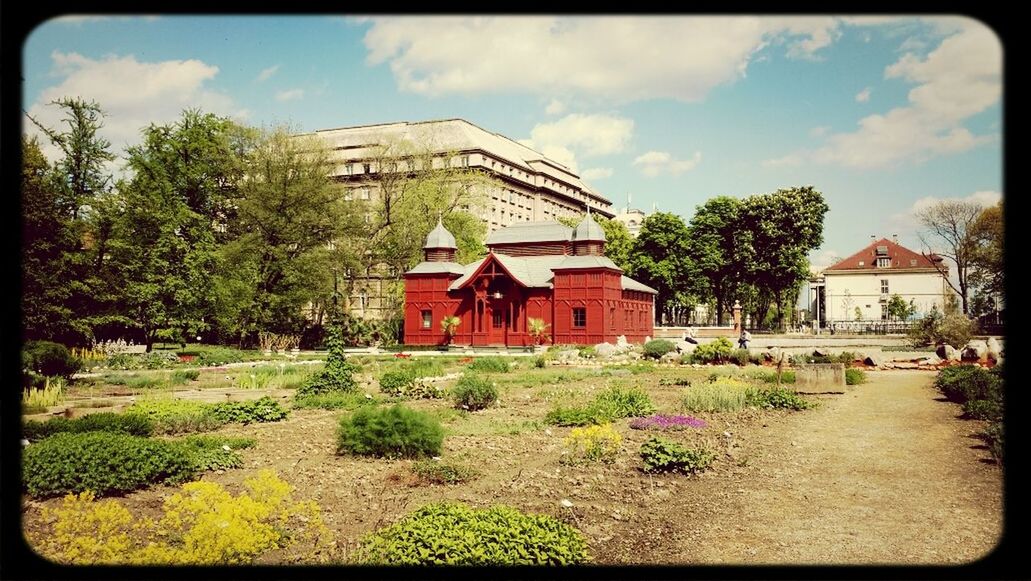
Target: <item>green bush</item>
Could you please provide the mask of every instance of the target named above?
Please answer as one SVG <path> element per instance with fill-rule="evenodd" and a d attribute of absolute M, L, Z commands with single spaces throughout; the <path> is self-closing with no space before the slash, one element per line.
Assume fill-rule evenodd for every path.
<path fill-rule="evenodd" d="M 185 369 L 183 370 L 177 370 L 172 373 L 171 378 L 171 382 L 174 384 L 184 384 L 189 382 L 198 380 L 200 372 L 195 369 Z"/>
<path fill-rule="evenodd" d="M 149 353 L 138 354 L 123 353 L 114 355 L 108 358 L 106 368 L 120 370 L 138 370 L 143 369 L 150 370 L 170 368 L 180 363 L 178 356 L 174 353 L 170 352 L 161 352 L 153 351 Z"/>
<path fill-rule="evenodd" d="M 728 360 L 733 351 L 733 344 L 725 337 L 719 337 L 714 341 L 707 343 L 699 344 L 692 353 L 692 358 L 694 362 L 703 363 L 718 363 Z"/>
<path fill-rule="evenodd" d="M 386 394 L 398 396 L 404 394 L 407 390 L 415 381 L 415 374 L 409 369 L 398 369 L 400 370 L 388 371 L 381 375 L 379 382 L 381 391 Z"/>
<path fill-rule="evenodd" d="M 327 340 L 328 352 L 326 366 L 319 372 L 311 375 L 296 392 L 296 397 L 302 397 L 332 392 L 349 392 L 357 390 L 357 383 L 352 376 L 360 370 L 359 366 L 347 360 L 343 351 L 344 345 L 340 328 L 330 330 Z"/>
<path fill-rule="evenodd" d="M 297 409 L 313 408 L 318 409 L 355 409 L 367 405 L 371 405 L 379 403 L 376 399 L 365 394 L 357 392 L 333 392 L 329 393 L 319 394 L 300 397 L 296 397 L 293 402 L 293 407 Z"/>
<path fill-rule="evenodd" d="M 815 404 L 798 395 L 792 390 L 773 388 L 769 389 L 753 390 L 748 391 L 748 404 L 764 409 L 788 409 L 799 411 L 812 408 Z"/>
<path fill-rule="evenodd" d="M 749 376 L 762 382 L 774 384 L 777 383 L 777 375 L 776 371 L 759 371 Z M 781 376 L 781 383 L 785 383 L 792 384 L 796 382 L 796 376 L 794 371 L 782 371 Z M 846 380 L 848 375 L 846 369 Z"/>
<path fill-rule="evenodd" d="M 990 424 L 981 435 L 994 458 L 1001 464 L 1003 460 L 1004 438 L 1003 424 L 1000 420 Z"/>
<path fill-rule="evenodd" d="M 243 467 L 243 458 L 236 450 L 253 447 L 257 441 L 252 438 L 241 438 L 210 436 L 188 436 L 175 442 L 187 457 L 195 471 L 222 470 Z"/>
<path fill-rule="evenodd" d="M 547 359 L 543 356 L 539 356 L 534 359 L 534 367 L 538 369 L 544 369 L 547 364 Z"/>
<path fill-rule="evenodd" d="M 588 359 L 596 357 L 596 349 L 594 345 L 585 345 L 577 347 L 579 357 Z"/>
<path fill-rule="evenodd" d="M 460 378 L 451 390 L 451 396 L 456 407 L 472 411 L 482 410 L 492 405 L 498 400 L 498 390 L 490 379 L 471 374 Z"/>
<path fill-rule="evenodd" d="M 178 443 L 122 434 L 102 432 L 79 433 L 60 433 L 27 447 L 23 455 L 23 484 L 30 495 L 38 497 L 76 493 L 91 490 L 98 495 L 128 492 L 159 481 L 182 482 L 192 477 L 196 470 L 191 457 L 184 452 Z"/>
<path fill-rule="evenodd" d="M 223 402 L 211 404 L 210 413 L 222 423 L 240 423 L 247 424 L 253 422 L 275 422 L 285 419 L 289 413 L 275 400 L 268 395 L 255 400 L 238 402 Z"/>
<path fill-rule="evenodd" d="M 75 419 L 68 419 L 61 417 L 55 418 L 45 422 L 29 421 L 23 425 L 23 437 L 30 441 L 37 441 L 58 433 L 70 432 L 75 433 L 100 431 L 140 436 L 150 436 L 153 432 L 153 425 L 148 417 L 103 412 L 91 414 Z"/>
<path fill-rule="evenodd" d="M 964 416 L 970 419 L 985 420 L 997 422 L 1002 421 L 1004 414 L 1004 407 L 1001 400 L 975 399 L 977 400 L 969 400 L 963 404 Z"/>
<path fill-rule="evenodd" d="M 706 470 L 715 459 L 715 455 L 706 449 L 696 450 L 686 448 L 680 444 L 660 437 L 652 436 L 641 446 L 640 453 L 641 457 L 644 462 L 646 472 L 671 472 L 694 473 Z"/>
<path fill-rule="evenodd" d="M 944 368 L 939 373 L 935 382 L 936 387 L 951 401 L 962 404 L 970 400 L 1002 400 L 1002 381 L 999 374 L 984 369 L 975 365 L 958 365 Z"/>
<path fill-rule="evenodd" d="M 680 386 L 692 386 L 692 380 L 688 378 L 663 378 L 659 380 L 658 385 L 663 386 L 667 385 Z"/>
<path fill-rule="evenodd" d="M 748 349 L 737 349 L 732 352 L 729 358 L 731 361 L 740 366 L 744 366 L 750 363 L 751 359 L 750 353 Z"/>
<path fill-rule="evenodd" d="M 846 385 L 859 385 L 866 382 L 866 375 L 864 371 L 854 368 L 846 368 L 845 373 Z"/>
<path fill-rule="evenodd" d="M 23 370 L 36 373 L 44 376 L 69 378 L 81 368 L 81 361 L 75 357 L 71 353 L 65 346 L 58 343 L 47 341 L 27 341 L 22 347 L 21 353 Z"/>
<path fill-rule="evenodd" d="M 205 346 L 202 348 L 198 348 L 194 351 L 180 351 L 178 354 L 186 355 L 191 354 L 196 354 L 196 358 L 191 361 L 192 364 L 198 366 L 219 366 L 231 363 L 239 363 L 245 360 L 244 352 L 230 347 L 218 346 Z"/>
<path fill-rule="evenodd" d="M 125 411 L 125 415 L 148 417 L 153 424 L 155 433 L 164 434 L 209 431 L 217 429 L 225 423 L 213 414 L 211 405 L 189 400 L 171 399 L 139 400 Z"/>
<path fill-rule="evenodd" d="M 510 371 L 510 364 L 506 359 L 499 357 L 492 356 L 488 357 L 482 357 L 474 359 L 468 366 L 468 370 L 482 372 L 491 372 L 506 373 Z"/>
<path fill-rule="evenodd" d="M 478 474 L 475 470 L 461 465 L 453 464 L 431 459 L 415 461 L 411 468 L 413 474 L 426 484 L 451 485 L 466 482 L 475 478 Z"/>
<path fill-rule="evenodd" d="M 692 387 L 685 391 L 684 406 L 687 411 L 696 412 L 717 412 L 734 411 L 742 409 L 749 405 L 750 398 L 756 390 L 747 383 L 731 378 L 718 378 L 716 381 Z"/>
<path fill-rule="evenodd" d="M 436 377 L 445 375 L 444 365 L 435 358 L 426 357 L 416 358 L 406 363 L 404 368 L 410 371 L 414 378 L 431 377 Z"/>
<path fill-rule="evenodd" d="M 630 417 L 641 417 L 653 413 L 656 409 L 646 392 L 638 388 L 622 388 L 618 386 L 612 386 L 597 395 L 594 401 L 594 407 L 604 411 L 608 417 L 615 419 Z"/>
<path fill-rule="evenodd" d="M 648 342 L 643 345 L 642 353 L 645 358 L 659 359 L 664 355 L 675 350 L 675 345 L 670 341 L 663 339 L 655 339 Z"/>
<path fill-rule="evenodd" d="M 544 515 L 527 515 L 511 507 L 497 506 L 484 509 L 474 509 L 462 504 L 445 502 L 425 506 L 390 526 L 363 537 L 358 555 L 358 562 L 364 564 L 393 565 L 572 565 L 586 563 L 589 559 L 587 541 L 579 531 L 553 517 Z"/>
<path fill-rule="evenodd" d="M 439 455 L 442 446 L 444 431 L 439 421 L 426 413 L 416 411 L 400 405 L 396 405 L 389 408 L 379 408 L 363 407 L 341 421 L 338 436 L 338 453 L 384 457 L 417 457 L 433 455 Z"/>

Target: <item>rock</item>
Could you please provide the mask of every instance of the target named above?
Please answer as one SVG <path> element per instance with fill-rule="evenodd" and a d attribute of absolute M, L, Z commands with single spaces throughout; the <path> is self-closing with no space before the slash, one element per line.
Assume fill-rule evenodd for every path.
<path fill-rule="evenodd" d="M 647 343 L 651 341 L 653 339 L 649 336 L 646 336 L 644 340 L 644 343 Z"/>
<path fill-rule="evenodd" d="M 669 363 L 678 362 L 681 356 L 679 352 L 675 351 L 671 351 L 662 355 L 659 361 L 662 363 Z"/>
<path fill-rule="evenodd" d="M 996 361 L 1000 358 L 1002 349 L 1000 343 L 995 337 L 991 337 L 986 341 L 987 353 L 988 358 Z"/>
<path fill-rule="evenodd" d="M 675 343 L 675 348 L 678 353 L 690 353 L 694 351 L 697 347 L 697 345 L 682 340 Z"/>
<path fill-rule="evenodd" d="M 943 360 L 951 362 L 956 362 L 960 361 L 960 352 L 949 344 L 941 344 L 936 350 L 936 355 Z"/>
<path fill-rule="evenodd" d="M 829 356 L 829 351 L 825 349 L 815 349 L 812 354 L 813 357 L 818 357 Z"/>
<path fill-rule="evenodd" d="M 625 335 L 619 335 L 616 339 L 616 346 L 622 351 L 626 351 L 632 348 L 632 346 L 627 340 Z"/>
<path fill-rule="evenodd" d="M 883 355 L 879 353 L 870 353 L 865 355 L 863 359 L 863 363 L 867 365 L 880 366 L 884 363 L 883 359 Z"/>
<path fill-rule="evenodd" d="M 916 361 L 917 364 L 927 366 L 935 366 L 939 365 L 943 361 L 940 357 L 934 354 L 921 358 Z"/>
<path fill-rule="evenodd" d="M 901 361 L 896 361 L 893 366 L 897 369 L 918 369 L 919 365 L 915 362 Z"/>
<path fill-rule="evenodd" d="M 982 340 L 970 340 L 961 352 L 961 359 L 964 361 L 979 361 L 986 362 L 988 357 L 988 347 L 986 341 Z"/>
<path fill-rule="evenodd" d="M 598 359 L 607 359 L 619 353 L 619 349 L 614 345 L 606 342 L 595 345 L 595 354 Z"/>

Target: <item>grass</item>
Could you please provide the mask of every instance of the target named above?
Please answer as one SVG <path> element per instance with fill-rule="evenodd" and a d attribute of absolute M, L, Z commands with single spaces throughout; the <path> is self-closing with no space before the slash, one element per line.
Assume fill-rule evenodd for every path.
<path fill-rule="evenodd" d="M 23 413 L 29 414 L 45 412 L 50 407 L 60 404 L 64 399 L 66 385 L 64 380 L 57 378 L 53 378 L 46 377 L 43 388 L 31 388 L 22 392 L 22 403 Z"/>
<path fill-rule="evenodd" d="M 365 393 L 353 392 L 335 392 L 307 396 L 294 399 L 292 404 L 295 409 L 318 409 L 341 410 L 353 410 L 366 405 L 374 405 L 385 401 L 382 397 L 375 396 L 367 397 Z"/>
<path fill-rule="evenodd" d="M 724 412 L 741 410 L 749 404 L 749 395 L 756 389 L 744 382 L 728 378 L 687 388 L 683 403 L 686 410 L 692 412 Z"/>

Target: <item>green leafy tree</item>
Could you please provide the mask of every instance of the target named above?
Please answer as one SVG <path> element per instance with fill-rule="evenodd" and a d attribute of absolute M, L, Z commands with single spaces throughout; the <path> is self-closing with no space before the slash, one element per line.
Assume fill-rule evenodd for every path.
<path fill-rule="evenodd" d="M 1002 202 L 1000 201 L 997 205 L 984 209 L 974 222 L 969 234 L 973 244 L 970 281 L 975 291 L 970 310 L 972 314 L 981 315 L 989 312 L 995 308 L 995 299 L 1003 297 L 1005 284 L 1004 239 L 1004 224 Z"/>
<path fill-rule="evenodd" d="M 601 226 L 606 236 L 605 255 L 627 273 L 631 270 L 630 256 L 634 243 L 634 239 L 622 222 L 610 219 L 598 214 L 592 214 L 592 218 Z M 558 217 L 557 221 L 574 229 L 583 219 L 581 215 L 577 217 Z"/>
<path fill-rule="evenodd" d="M 681 218 L 673 213 L 657 212 L 647 217 L 644 221 L 629 258 L 632 276 L 659 291 L 656 300 L 656 322 L 662 322 L 662 313 L 670 320 L 678 319 L 677 315 L 689 310 L 697 301 L 691 281 L 697 280 L 697 268 L 688 251 L 689 230 Z"/>
<path fill-rule="evenodd" d="M 906 303 L 904 299 L 898 294 L 892 294 L 886 306 L 889 318 L 893 320 L 906 320 L 915 313 L 915 303 Z"/>
<path fill-rule="evenodd" d="M 704 294 L 714 299 L 717 321 L 721 321 L 735 300 L 746 299 L 742 295 L 750 272 L 754 251 L 752 243 L 752 233 L 742 227 L 741 214 L 743 205 L 740 199 L 726 196 L 719 196 L 708 200 L 698 208 L 690 221 L 687 248 L 704 281 Z"/>

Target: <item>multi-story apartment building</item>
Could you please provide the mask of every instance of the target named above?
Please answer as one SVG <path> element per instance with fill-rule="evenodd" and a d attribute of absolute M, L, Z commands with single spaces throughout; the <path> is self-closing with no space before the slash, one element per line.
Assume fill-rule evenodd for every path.
<path fill-rule="evenodd" d="M 383 177 L 376 160 L 382 160 L 382 150 L 390 144 L 409 143 L 415 151 L 432 154 L 434 170 L 449 166 L 476 169 L 493 178 L 493 185 L 487 193 L 487 203 L 476 211 L 486 224 L 488 233 L 519 222 L 536 222 L 583 215 L 587 210 L 610 218 L 614 216 L 611 202 L 587 184 L 571 169 L 512 139 L 486 130 L 460 118 L 419 122 L 402 122 L 318 130 L 313 134 L 322 139 L 330 149 L 334 166 L 332 177 L 351 191 L 347 194 L 355 199 L 376 200 L 378 183 Z M 344 308 L 353 314 L 372 319 L 382 318 L 384 309 L 395 308 L 383 302 L 386 282 L 400 279 L 399 273 L 375 272 L 370 271 L 345 301 Z M 426 168 L 409 168 L 420 172 Z"/>

